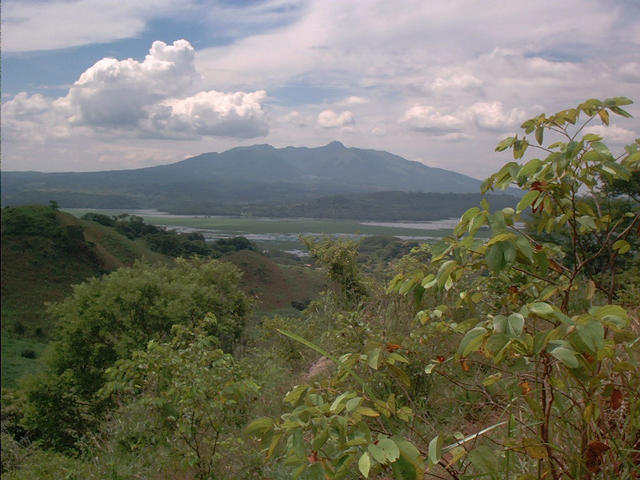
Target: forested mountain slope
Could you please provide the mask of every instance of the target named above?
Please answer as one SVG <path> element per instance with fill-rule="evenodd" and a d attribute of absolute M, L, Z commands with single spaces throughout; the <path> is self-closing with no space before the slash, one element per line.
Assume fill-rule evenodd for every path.
<path fill-rule="evenodd" d="M 115 208 L 154 208 L 185 212 L 225 207 L 231 215 L 238 213 L 231 206 L 254 204 L 281 208 L 292 201 L 302 202 L 337 194 L 388 191 L 458 193 L 478 193 L 481 182 L 470 177 L 442 169 L 434 168 L 382 151 L 348 148 L 337 141 L 317 148 L 302 148 L 290 147 L 278 149 L 266 144 L 235 148 L 222 153 L 207 153 L 172 164 L 132 170 L 74 173 L 2 172 L 2 205 L 16 205 L 30 203 L 45 203 L 52 199 L 66 207 Z"/>

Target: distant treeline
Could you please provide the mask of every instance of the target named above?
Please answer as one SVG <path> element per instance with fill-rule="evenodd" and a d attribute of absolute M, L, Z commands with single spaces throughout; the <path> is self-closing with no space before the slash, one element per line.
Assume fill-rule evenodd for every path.
<path fill-rule="evenodd" d="M 399 220 L 428 221 L 454 217 L 458 217 L 469 208 L 478 204 L 483 196 L 479 194 L 463 193 L 437 193 L 386 191 L 366 193 L 349 193 L 316 197 L 284 199 L 275 195 L 271 201 L 253 202 L 226 201 L 196 194 L 189 197 L 177 194 L 172 197 L 159 197 L 155 198 L 66 192 L 24 192 L 10 199 L 17 204 L 28 203 L 46 203 L 50 200 L 54 200 L 63 208 L 153 208 L 175 214 L 220 215 L 241 215 L 275 217 L 291 217 L 393 221 Z M 503 194 L 492 194 L 484 196 L 490 201 L 492 210 L 515 206 L 518 200 L 515 196 Z"/>
<path fill-rule="evenodd" d="M 359 193 L 325 196 L 307 201 L 284 204 L 259 204 L 231 205 L 189 202 L 165 205 L 162 209 L 171 213 L 182 214 L 233 215 L 245 215 L 275 217 L 294 217 L 391 221 L 401 220 L 428 221 L 454 217 L 458 217 L 469 208 L 478 204 L 483 196 L 478 194 L 432 193 L 416 192 L 384 191 L 369 193 Z M 518 199 L 511 195 L 484 195 L 489 201 L 492 209 L 501 209 L 507 207 L 515 207 Z"/>
<path fill-rule="evenodd" d="M 211 243 L 207 242 L 202 234 L 195 232 L 183 233 L 144 223 L 143 218 L 135 215 L 123 214 L 116 216 L 110 216 L 98 213 L 89 212 L 82 216 L 83 220 L 93 221 L 105 226 L 113 228 L 130 239 L 142 238 L 151 250 L 173 257 L 189 257 L 195 255 L 206 257 L 218 258 L 224 254 L 239 250 L 255 250 L 254 244 L 244 237 L 236 237 L 225 239 L 219 239 Z"/>

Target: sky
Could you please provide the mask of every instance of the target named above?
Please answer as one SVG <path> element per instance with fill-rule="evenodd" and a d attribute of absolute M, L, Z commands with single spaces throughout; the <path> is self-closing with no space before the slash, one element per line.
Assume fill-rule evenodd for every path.
<path fill-rule="evenodd" d="M 640 135 L 640 0 L 439 1 L 380 0 L 4 0 L 2 7 L 2 170 L 89 171 L 138 168 L 175 162 L 198 154 L 254 144 L 316 147 L 337 140 L 350 147 L 384 150 L 427 165 L 456 171 L 482 179 L 510 160 L 508 153 L 493 152 L 500 139 L 518 132 L 521 122 L 542 112 L 551 113 L 574 106 L 589 98 L 627 96 L 637 103 L 626 108 L 635 118 L 613 117 L 610 127 L 590 126 L 617 151 Z"/>

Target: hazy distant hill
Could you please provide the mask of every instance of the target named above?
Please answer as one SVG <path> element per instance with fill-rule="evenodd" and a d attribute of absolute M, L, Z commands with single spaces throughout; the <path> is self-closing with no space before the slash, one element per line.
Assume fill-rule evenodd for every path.
<path fill-rule="evenodd" d="M 14 205 L 55 200 L 63 207 L 120 208 L 153 208 L 184 213 L 212 210 L 229 207 L 229 213 L 235 213 L 240 205 L 268 205 L 272 207 L 312 201 L 329 195 L 388 191 L 458 193 L 478 193 L 480 181 L 464 175 L 442 169 L 434 168 L 382 151 L 348 148 L 337 141 L 317 148 L 300 148 L 290 147 L 278 149 L 268 145 L 235 148 L 222 153 L 207 153 L 172 164 L 141 169 L 80 173 L 2 172 L 2 205 Z"/>

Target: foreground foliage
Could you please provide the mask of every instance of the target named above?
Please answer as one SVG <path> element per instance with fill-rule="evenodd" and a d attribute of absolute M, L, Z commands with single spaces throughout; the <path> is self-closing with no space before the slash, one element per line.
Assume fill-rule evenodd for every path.
<path fill-rule="evenodd" d="M 631 102 L 624 98 L 592 100 L 550 116 L 542 114 L 522 124 L 526 134 L 534 133 L 535 143 L 517 135 L 500 142 L 497 151 L 511 149 L 516 160 L 534 147 L 545 155 L 522 163 L 510 162 L 483 184 L 483 191 L 515 185 L 525 191 L 516 209 L 506 208 L 492 214 L 486 201 L 464 213 L 452 236 L 431 248 L 431 262 L 413 274 L 398 274 L 389 289 L 424 301 L 426 290 L 444 296 L 447 303 L 418 311 L 412 334 L 400 344 L 390 343 L 383 333 L 371 334 L 361 350 L 338 357 L 292 333 L 286 335 L 334 360 L 338 368 L 330 380 L 295 386 L 284 399 L 291 407 L 280 419 L 264 418 L 253 421 L 247 431 L 264 438 L 267 458 L 281 458 L 292 468 L 294 478 L 347 478 L 356 468 L 363 477 L 392 474 L 397 479 L 438 478 L 636 478 L 640 467 L 640 379 L 637 310 L 630 312 L 615 302 L 621 298 L 619 257 L 627 256 L 627 265 L 638 265 L 638 252 L 632 248 L 640 223 L 637 203 L 616 217 L 610 207 L 611 191 L 602 186 L 630 180 L 640 168 L 639 140 L 615 158 L 598 135 L 589 133 L 579 137 L 587 123 L 597 118 L 608 125 L 610 113 L 629 116 L 621 107 Z M 423 379 L 438 376 L 451 382 L 451 389 L 440 384 L 441 390 L 468 420 L 467 435 L 437 421 L 428 409 L 436 399 L 424 404 L 411 388 Z M 564 245 L 540 242 L 518 225 L 522 213 L 531 211 L 540 232 L 558 232 L 570 240 Z M 447 338 L 460 335 L 458 343 L 447 353 Z M 476 238 L 479 229 L 489 227 L 489 239 Z M 597 272 L 586 268 L 594 261 L 601 262 Z M 553 143 L 544 147 L 544 136 L 555 136 Z M 423 375 L 411 372 L 416 363 L 421 364 Z"/>

